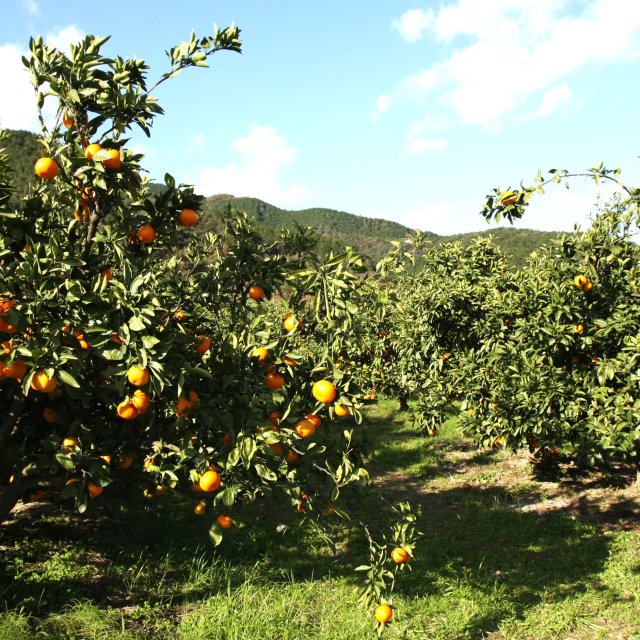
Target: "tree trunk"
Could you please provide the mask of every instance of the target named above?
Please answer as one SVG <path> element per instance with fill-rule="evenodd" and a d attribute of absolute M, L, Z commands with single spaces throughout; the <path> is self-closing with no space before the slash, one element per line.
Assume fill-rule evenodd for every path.
<path fill-rule="evenodd" d="M 407 396 L 403 394 L 398 397 L 398 411 L 405 412 L 409 410 L 408 400 Z"/>
<path fill-rule="evenodd" d="M 38 485 L 42 478 L 39 476 L 32 475 L 30 476 L 20 476 L 7 486 L 0 490 L 0 525 L 6 520 L 20 498 L 24 493 Z"/>

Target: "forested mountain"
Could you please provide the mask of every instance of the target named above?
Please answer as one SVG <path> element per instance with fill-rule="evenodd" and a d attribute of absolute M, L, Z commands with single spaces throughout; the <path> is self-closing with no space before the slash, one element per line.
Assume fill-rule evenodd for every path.
<path fill-rule="evenodd" d="M 217 213 L 221 213 L 228 206 L 247 212 L 257 223 L 258 231 L 268 241 L 278 236 L 281 228 L 293 228 L 296 222 L 303 227 L 313 227 L 318 235 L 318 251 L 323 252 L 330 249 L 340 250 L 349 245 L 354 246 L 375 264 L 391 247 L 390 240 L 400 240 L 413 230 L 398 223 L 382 219 L 366 217 L 324 208 L 313 208 L 296 211 L 284 210 L 256 198 L 243 197 L 221 194 L 206 198 L 199 231 L 203 232 L 216 230 L 220 223 Z M 557 233 L 507 228 L 490 228 L 482 232 L 442 236 L 427 232 L 427 237 L 434 245 L 458 240 L 467 245 L 474 237 L 491 235 L 506 254 L 512 257 L 512 263 L 516 266 L 523 265 L 529 253 L 558 235 Z M 35 133 L 21 130 L 17 131 L 8 130 L 9 134 L 3 145 L 7 154 L 12 158 L 14 170 L 13 183 L 18 194 L 23 193 L 35 179 L 33 165 L 42 152 Z"/>

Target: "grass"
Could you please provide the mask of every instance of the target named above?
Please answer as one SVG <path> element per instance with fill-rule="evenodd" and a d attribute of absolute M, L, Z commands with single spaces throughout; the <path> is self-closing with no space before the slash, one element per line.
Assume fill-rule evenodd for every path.
<path fill-rule="evenodd" d="M 310 525 L 295 526 L 300 516 L 274 504 L 247 512 L 245 529 L 233 531 L 216 551 L 206 544 L 207 523 L 179 501 L 167 498 L 150 505 L 141 499 L 124 508 L 118 495 L 105 493 L 90 515 L 68 514 L 54 504 L 30 507 L 1 528 L 0 592 L 4 613 L 0 614 L 0 640 L 145 640 L 245 640 L 259 638 L 266 640 L 363 640 L 377 637 L 370 615 L 357 604 L 358 580 L 352 569 L 366 559 L 366 541 L 360 528 L 336 520 L 330 527 L 335 553 L 320 532 Z M 501 451 L 478 451 L 458 434 L 455 419 L 448 421 L 434 439 L 420 435 L 384 401 L 368 416 L 370 462 L 375 488 L 393 501 L 408 499 L 421 508 L 420 527 L 425 535 L 409 571 L 401 577 L 394 596 L 394 624 L 387 629 L 388 638 L 470 639 L 640 638 L 640 529 L 636 521 L 609 508 L 618 498 L 616 490 L 593 510 L 572 509 L 565 485 L 533 479 L 525 458 Z M 387 521 L 376 493 L 360 497 L 352 504 L 357 516 L 378 531 Z"/>

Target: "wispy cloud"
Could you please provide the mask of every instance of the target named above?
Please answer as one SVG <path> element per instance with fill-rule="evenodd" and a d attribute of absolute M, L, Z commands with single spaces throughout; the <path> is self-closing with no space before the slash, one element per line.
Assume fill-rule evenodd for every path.
<path fill-rule="evenodd" d="M 229 146 L 239 159 L 224 166 L 208 166 L 192 172 L 194 176 L 188 180 L 195 183 L 197 190 L 206 195 L 225 193 L 240 196 L 256 197 L 281 206 L 297 205 L 310 192 L 304 185 L 287 182 L 283 174 L 286 167 L 294 162 L 298 151 L 291 146 L 285 137 L 274 128 L 254 123 L 250 126 L 249 133 L 245 136 L 234 139 Z"/>
<path fill-rule="evenodd" d="M 22 62 L 22 56 L 28 56 L 29 52 L 18 47 L 13 44 L 2 44 L 0 48 L 0 85 L 5 96 L 11 96 L 11 100 L 5 99 L 0 101 L 0 127 L 4 128 L 33 130 L 38 128 L 37 115 L 34 90 L 30 82 L 29 75 Z M 70 43 L 75 42 L 84 37 L 84 32 L 74 25 L 70 25 L 59 30 L 48 34 L 44 38 L 46 43 L 62 50 L 67 50 Z M 50 115 L 47 109 L 45 119 Z"/>
<path fill-rule="evenodd" d="M 446 116 L 452 124 L 475 125 L 497 130 L 508 117 L 547 117 L 553 114 L 570 111 L 579 101 L 570 82 L 584 72 L 596 73 L 612 65 L 640 59 L 640 4 L 626 0 L 538 0 L 534 3 L 527 0 L 456 0 L 443 5 L 438 9 L 411 9 L 392 22 L 392 27 L 405 41 L 414 43 L 417 58 L 423 49 L 419 41 L 427 39 L 438 44 L 444 56 L 403 79 L 377 99 L 371 118 L 375 123 L 385 114 L 403 104 L 429 104 L 429 114 Z M 425 50 L 425 55 L 433 55 L 431 47 Z"/>
<path fill-rule="evenodd" d="M 20 4 L 25 11 L 34 17 L 38 17 L 40 14 L 40 9 L 38 3 L 34 0 L 20 0 Z"/>

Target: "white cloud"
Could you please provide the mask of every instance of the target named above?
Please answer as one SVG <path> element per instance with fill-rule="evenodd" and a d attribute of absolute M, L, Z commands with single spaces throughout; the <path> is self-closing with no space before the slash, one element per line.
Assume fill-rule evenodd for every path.
<path fill-rule="evenodd" d="M 563 83 L 546 92 L 543 97 L 539 108 L 536 113 L 536 117 L 544 118 L 549 116 L 558 111 L 566 110 L 571 103 L 572 97 L 572 93 L 566 83 Z"/>
<path fill-rule="evenodd" d="M 69 25 L 56 32 L 52 32 L 46 35 L 44 39 L 47 45 L 51 46 L 65 53 L 69 52 L 69 44 L 76 44 L 84 38 L 86 34 L 80 28 L 75 25 Z"/>
<path fill-rule="evenodd" d="M 392 28 L 398 32 L 405 41 L 414 42 L 422 38 L 424 34 L 431 24 L 433 19 L 433 12 L 429 10 L 413 9 L 407 11 L 398 19 L 393 20 L 391 24 Z"/>
<path fill-rule="evenodd" d="M 29 75 L 22 62 L 21 57 L 25 53 L 15 46 L 10 44 L 0 45 L 0 84 L 3 88 L 4 99 L 0 101 L 0 128 L 19 129 L 33 129 L 37 122 L 37 114 L 34 90 L 29 80 Z"/>
<path fill-rule="evenodd" d="M 205 195 L 228 193 L 237 196 L 245 196 L 256 197 L 280 206 L 290 206 L 296 204 L 310 192 L 303 184 L 287 184 L 281 174 L 286 166 L 292 164 L 297 155 L 297 150 L 290 146 L 286 138 L 274 128 L 253 123 L 250 127 L 248 135 L 232 140 L 230 147 L 238 155 L 238 161 L 230 163 L 223 167 L 209 166 L 194 172 L 194 179 L 189 181 L 195 183 L 197 190 Z"/>
<path fill-rule="evenodd" d="M 453 121 L 497 129 L 507 116 L 531 113 L 538 106 L 537 117 L 546 117 L 569 105 L 572 95 L 569 82 L 579 73 L 596 73 L 610 65 L 634 61 L 640 58 L 640 3 L 623 0 L 538 0 L 534 2 L 527 0 L 451 0 L 436 10 L 410 10 L 392 24 L 407 40 L 427 37 L 440 44 L 445 56 L 400 81 L 394 89 L 385 93 L 384 110 L 378 101 L 372 119 L 378 119 L 384 113 L 404 102 L 420 103 L 428 101 L 431 110 L 436 108 Z M 431 46 L 424 54 L 430 56 Z"/>
<path fill-rule="evenodd" d="M 0 85 L 5 96 L 11 96 L 10 100 L 0 100 L 0 128 L 39 130 L 34 89 L 30 82 L 29 75 L 22 62 L 22 56 L 29 56 L 28 50 L 24 50 L 12 44 L 0 45 Z M 60 49 L 67 50 L 69 44 L 78 41 L 84 37 L 83 32 L 77 27 L 72 25 L 48 34 L 44 39 L 46 43 Z M 50 120 L 54 108 L 50 102 L 45 104 L 45 119 Z"/>
<path fill-rule="evenodd" d="M 36 0 L 21 0 L 21 4 L 23 9 L 32 16 L 36 17 L 40 15 L 40 10 Z"/>
<path fill-rule="evenodd" d="M 427 151 L 440 150 L 446 146 L 446 140 L 441 138 L 435 139 L 423 137 L 413 137 L 408 140 L 406 152 L 411 155 L 419 154 Z"/>

